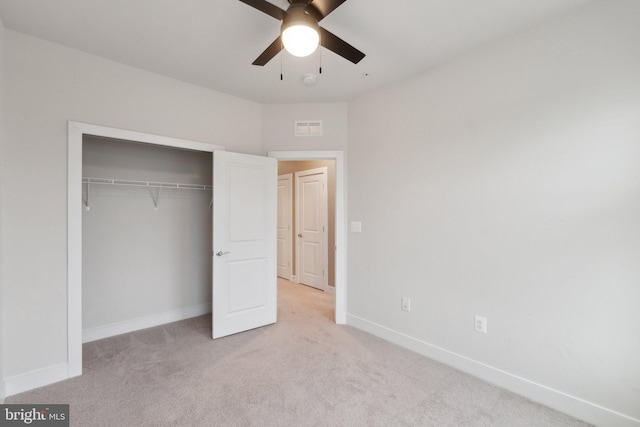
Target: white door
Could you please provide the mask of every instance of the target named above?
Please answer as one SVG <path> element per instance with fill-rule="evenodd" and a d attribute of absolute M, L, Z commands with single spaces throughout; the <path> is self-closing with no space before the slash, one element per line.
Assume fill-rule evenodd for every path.
<path fill-rule="evenodd" d="M 297 248 L 297 273 L 299 282 L 323 290 L 328 290 L 328 261 L 327 246 L 328 226 L 327 222 L 328 210 L 327 205 L 326 168 L 320 168 L 296 173 L 296 230 L 298 243 Z"/>
<path fill-rule="evenodd" d="M 292 174 L 286 174 L 278 176 L 277 199 L 278 206 L 277 210 L 278 214 L 277 225 L 277 275 L 290 281 L 292 274 L 292 235 L 293 231 L 292 222 Z"/>
<path fill-rule="evenodd" d="M 276 197 L 277 175 L 277 159 L 220 151 L 213 151 L 213 243 L 212 334 L 214 339 L 255 328 L 276 322 L 277 308 L 276 256 L 276 226 L 277 206 Z"/>

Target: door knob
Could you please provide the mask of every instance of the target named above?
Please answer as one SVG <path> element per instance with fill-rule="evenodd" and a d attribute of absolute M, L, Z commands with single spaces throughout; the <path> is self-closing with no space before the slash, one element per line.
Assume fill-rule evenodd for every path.
<path fill-rule="evenodd" d="M 223 252 L 224 251 L 218 250 L 215 254 L 220 257 L 221 256 L 226 255 L 224 254 L 228 254 L 231 252 L 227 251 Z"/>
<path fill-rule="evenodd" d="M 303 237 L 301 232 L 300 234 L 299 232 L 298 237 L 301 238 Z"/>

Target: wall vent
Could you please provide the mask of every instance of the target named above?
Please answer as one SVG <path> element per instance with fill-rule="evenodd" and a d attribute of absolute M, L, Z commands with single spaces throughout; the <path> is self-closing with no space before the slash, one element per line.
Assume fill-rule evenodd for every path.
<path fill-rule="evenodd" d="M 322 128 L 323 128 L 321 120 L 314 120 L 312 121 L 296 121 L 295 123 L 294 132 L 295 136 L 299 137 L 318 136 L 322 136 Z"/>

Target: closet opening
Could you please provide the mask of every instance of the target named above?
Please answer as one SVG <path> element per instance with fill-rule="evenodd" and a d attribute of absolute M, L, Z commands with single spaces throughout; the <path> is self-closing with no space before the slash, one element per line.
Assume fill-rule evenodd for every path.
<path fill-rule="evenodd" d="M 89 342 L 120 334 L 211 313 L 212 249 L 212 153 L 89 135 L 83 135 L 82 147 L 82 343 Z"/>

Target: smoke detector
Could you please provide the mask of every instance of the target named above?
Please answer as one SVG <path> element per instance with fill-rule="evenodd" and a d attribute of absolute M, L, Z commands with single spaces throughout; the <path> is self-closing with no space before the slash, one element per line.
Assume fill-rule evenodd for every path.
<path fill-rule="evenodd" d="M 310 74 L 305 74 L 303 77 L 303 83 L 307 86 L 315 86 L 317 82 L 317 76 L 314 74 L 308 73 Z"/>

